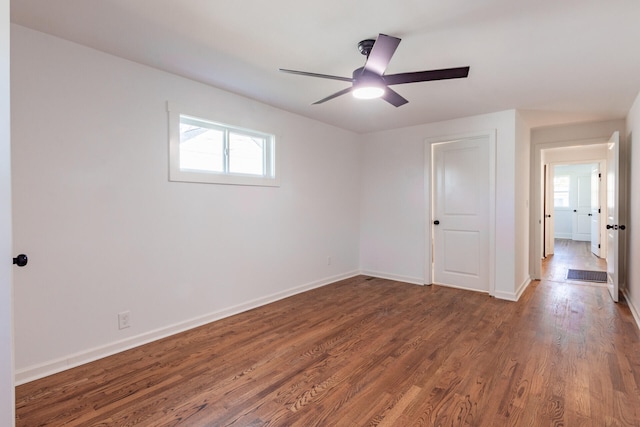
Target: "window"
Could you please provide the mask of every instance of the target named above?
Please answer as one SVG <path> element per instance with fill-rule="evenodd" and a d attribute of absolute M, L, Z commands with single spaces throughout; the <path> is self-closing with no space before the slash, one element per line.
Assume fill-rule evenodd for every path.
<path fill-rule="evenodd" d="M 554 208 L 568 208 L 570 205 L 570 177 L 571 176 L 567 175 L 554 176 Z"/>
<path fill-rule="evenodd" d="M 267 186 L 278 186 L 275 170 L 275 139 L 273 135 L 214 122 L 195 115 L 182 113 L 182 109 L 169 104 L 170 134 L 170 181 Z"/>

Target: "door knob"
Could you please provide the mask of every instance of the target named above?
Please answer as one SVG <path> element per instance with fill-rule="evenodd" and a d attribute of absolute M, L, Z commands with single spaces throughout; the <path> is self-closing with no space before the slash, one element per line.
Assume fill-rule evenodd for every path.
<path fill-rule="evenodd" d="M 626 228 L 626 226 L 624 225 L 620 225 L 619 228 L 621 230 L 625 230 Z"/>
<path fill-rule="evenodd" d="M 606 227 L 606 229 L 610 229 L 615 228 L 611 225 L 607 224 Z"/>
<path fill-rule="evenodd" d="M 576 210 L 575 208 L 573 211 L 574 213 L 578 211 Z"/>
<path fill-rule="evenodd" d="M 434 220 L 433 223 L 435 225 L 439 225 L 440 224 L 439 220 Z"/>
<path fill-rule="evenodd" d="M 591 212 L 590 214 L 589 212 L 588 216 L 592 216 Z"/>
<path fill-rule="evenodd" d="M 19 254 L 17 257 L 13 258 L 13 264 L 18 265 L 16 266 L 22 267 L 26 266 L 28 262 L 28 258 L 27 255 L 23 254 Z"/>

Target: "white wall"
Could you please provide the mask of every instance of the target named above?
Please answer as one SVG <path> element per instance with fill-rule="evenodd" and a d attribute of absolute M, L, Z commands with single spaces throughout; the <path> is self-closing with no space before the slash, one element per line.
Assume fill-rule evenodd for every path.
<path fill-rule="evenodd" d="M 626 128 L 628 155 L 627 163 L 629 172 L 628 180 L 629 184 L 628 199 L 627 239 L 627 263 L 628 268 L 625 294 L 637 322 L 640 328 L 640 266 L 638 262 L 640 258 L 640 147 L 640 95 L 639 93 L 627 117 Z"/>
<path fill-rule="evenodd" d="M 524 186 L 517 202 L 521 205 L 528 196 L 528 177 L 519 174 L 528 174 L 528 167 L 524 170 L 516 170 L 515 152 L 528 151 L 528 140 L 519 141 L 527 131 L 519 128 L 516 135 L 516 111 L 501 112 L 363 135 L 363 182 L 361 206 L 361 235 L 360 258 L 361 268 L 364 273 L 416 283 L 425 283 L 425 210 L 427 206 L 424 196 L 424 142 L 428 138 L 497 129 L 496 221 L 497 226 L 496 245 L 496 296 L 509 299 L 517 298 L 518 287 L 522 282 L 516 276 L 516 265 L 520 270 L 527 257 L 527 248 L 519 246 L 526 243 L 526 239 L 515 240 L 516 231 L 529 226 L 527 220 L 516 220 L 516 209 L 514 195 L 517 187 Z"/>
<path fill-rule="evenodd" d="M 516 295 L 519 297 L 530 281 L 529 251 L 530 227 L 530 155 L 531 151 L 530 147 L 531 143 L 530 139 L 531 129 L 518 112 L 516 115 L 516 139 L 514 164 L 515 168 L 514 172 L 515 192 L 514 196 L 515 210 L 515 246 L 516 250 L 515 263 L 515 275 Z"/>
<path fill-rule="evenodd" d="M 550 148 L 557 148 L 591 144 L 599 142 L 606 142 L 614 131 L 623 131 L 626 122 L 623 120 L 615 120 L 577 123 L 540 127 L 533 129 L 531 133 L 531 143 L 545 149 Z M 578 160 L 589 160 L 586 158 L 582 157 L 578 157 Z M 580 151 L 586 150 L 581 148 Z"/>
<path fill-rule="evenodd" d="M 564 147 L 544 150 L 546 154 L 545 161 L 547 164 L 558 163 L 563 163 L 567 164 L 574 163 L 591 163 L 600 160 L 606 160 L 607 156 L 607 146 L 605 143 L 601 143 L 587 146 L 573 147 Z M 601 137 L 598 141 L 602 141 Z M 605 138 L 608 140 L 609 136 Z"/>
<path fill-rule="evenodd" d="M 360 145 L 358 135 L 297 116 L 245 98 L 17 26 L 12 26 L 11 62 L 12 70 L 14 250 L 30 254 L 30 264 L 15 279 L 15 322 L 17 379 L 21 382 L 139 344 L 143 342 L 357 273 L 359 260 Z M 167 100 L 206 112 L 220 122 L 276 134 L 279 150 L 278 165 L 282 178 L 280 188 L 250 187 L 168 182 L 168 130 L 166 104 Z M 117 330 L 117 312 L 130 309 L 132 328 Z"/>
<path fill-rule="evenodd" d="M 12 293 L 12 266 L 9 261 L 13 257 L 11 239 L 12 228 L 11 221 L 11 183 L 10 150 L 10 67 L 9 63 L 10 55 L 10 1 L 2 0 L 0 4 L 0 261 L 0 316 L 0 426 L 14 426 L 15 419 L 13 356 Z"/>

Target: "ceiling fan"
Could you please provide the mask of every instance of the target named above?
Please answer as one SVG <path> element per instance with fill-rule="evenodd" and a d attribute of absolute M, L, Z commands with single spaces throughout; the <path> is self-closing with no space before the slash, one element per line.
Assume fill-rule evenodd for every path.
<path fill-rule="evenodd" d="M 357 98 L 364 99 L 371 99 L 380 97 L 396 107 L 406 104 L 407 100 L 388 86 L 393 85 L 438 80 L 462 78 L 467 78 L 470 66 L 463 67 L 413 72 L 385 75 L 384 73 L 401 40 L 402 39 L 379 33 L 377 40 L 369 39 L 361 41 L 358 45 L 359 51 L 367 57 L 365 65 L 352 72 L 352 78 L 285 69 L 280 69 L 280 72 L 351 82 L 352 86 L 335 93 L 312 104 L 320 104 L 350 92 Z"/>

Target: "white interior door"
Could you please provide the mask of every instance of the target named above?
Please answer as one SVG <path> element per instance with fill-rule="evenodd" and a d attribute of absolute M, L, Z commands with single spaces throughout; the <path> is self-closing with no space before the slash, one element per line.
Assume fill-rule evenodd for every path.
<path fill-rule="evenodd" d="M 607 270 L 608 288 L 612 298 L 617 303 L 619 299 L 619 273 L 618 268 L 619 244 L 618 227 L 619 227 L 620 177 L 619 168 L 620 160 L 619 151 L 620 153 L 619 133 L 615 131 L 608 143 L 607 168 L 607 223 L 606 227 L 607 231 Z"/>
<path fill-rule="evenodd" d="M 490 148 L 490 138 L 486 135 L 432 145 L 433 220 L 433 278 L 435 283 L 461 288 L 487 292 L 490 291 L 490 188 L 491 175 Z"/>
<path fill-rule="evenodd" d="M 545 170 L 544 201 L 544 230 L 545 247 L 544 256 L 554 255 L 554 236 L 555 232 L 554 227 L 554 219 L 553 215 L 554 211 L 554 168 L 549 165 L 545 165 L 544 172 Z"/>
<path fill-rule="evenodd" d="M 596 164 L 591 173 L 591 196 L 590 219 L 591 252 L 599 257 L 601 244 L 600 227 L 601 206 L 600 205 L 600 172 L 599 165 Z"/>
<path fill-rule="evenodd" d="M 572 240 L 583 241 L 591 241 L 591 219 L 590 215 L 591 207 L 591 175 L 576 175 L 575 191 L 576 197 L 573 212 Z"/>

